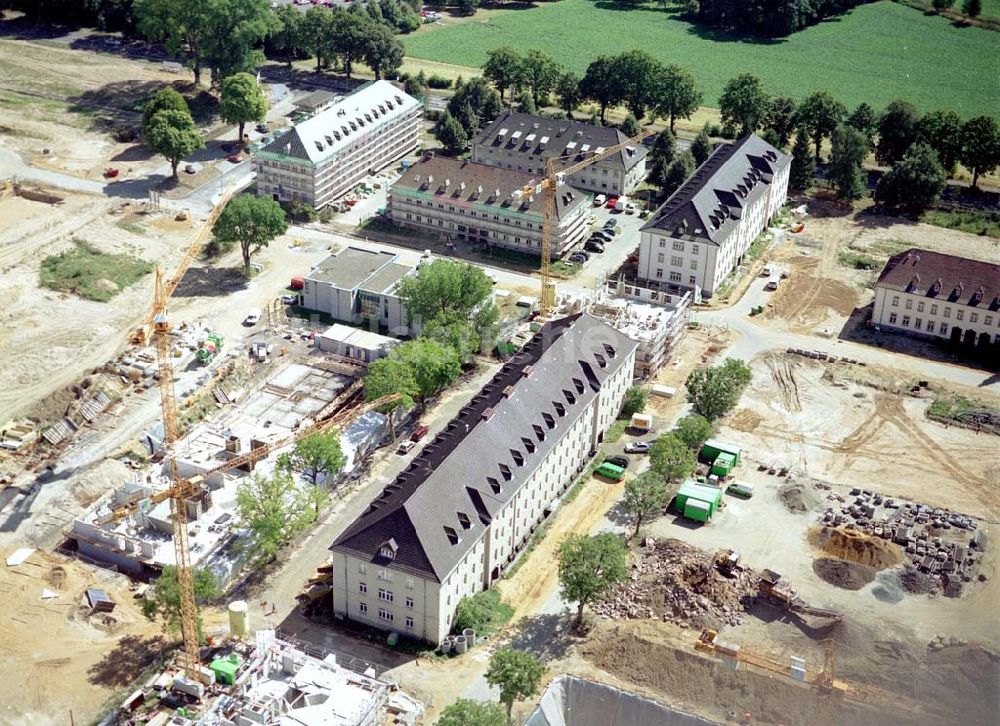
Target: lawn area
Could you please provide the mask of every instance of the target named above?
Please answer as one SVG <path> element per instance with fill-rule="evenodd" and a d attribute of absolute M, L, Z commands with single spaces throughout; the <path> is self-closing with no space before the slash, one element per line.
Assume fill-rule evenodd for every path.
<path fill-rule="evenodd" d="M 984 212 L 972 211 L 961 212 L 955 211 L 932 210 L 925 213 L 921 219 L 923 222 L 937 226 L 964 231 L 974 234 L 1000 239 L 1000 219 L 995 219 Z"/>
<path fill-rule="evenodd" d="M 103 302 L 110 300 L 122 290 L 153 270 L 153 264 L 127 254 L 109 254 L 101 252 L 84 242 L 76 241 L 74 247 L 57 255 L 49 256 L 42 261 L 40 271 L 40 284 L 50 289 L 72 293 L 89 300 Z"/>
<path fill-rule="evenodd" d="M 816 90 L 827 90 L 851 108 L 863 100 L 880 109 L 895 98 L 907 98 L 921 110 L 950 108 L 964 117 L 980 114 L 996 114 L 1000 104 L 1000 35 L 987 29 L 957 27 L 942 17 L 926 16 L 917 10 L 887 1 L 859 7 L 849 13 L 782 39 L 758 40 L 740 38 L 682 21 L 676 9 L 662 10 L 652 2 L 639 7 L 614 5 L 606 0 L 561 0 L 529 9 L 497 11 L 485 17 L 428 28 L 405 39 L 407 56 L 470 67 L 481 67 L 490 49 L 504 45 L 545 50 L 566 66 L 581 73 L 595 56 L 643 48 L 663 62 L 677 63 L 695 73 L 704 92 L 706 105 L 714 106 L 725 82 L 742 71 L 760 76 L 773 93 L 802 97 Z"/>

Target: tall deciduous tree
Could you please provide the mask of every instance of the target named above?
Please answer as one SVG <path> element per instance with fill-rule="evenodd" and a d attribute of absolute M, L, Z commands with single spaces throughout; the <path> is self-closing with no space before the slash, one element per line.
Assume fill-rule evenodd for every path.
<path fill-rule="evenodd" d="M 140 602 L 141 609 L 145 617 L 152 621 L 160 618 L 165 632 L 176 633 L 180 631 L 181 608 L 181 599 L 176 566 L 166 565 L 160 575 L 153 583 Z M 219 597 L 221 590 L 217 579 L 211 571 L 204 568 L 197 568 L 191 572 L 196 603 L 204 603 Z M 198 635 L 202 638 L 202 619 L 199 615 L 196 623 Z"/>
<path fill-rule="evenodd" d="M 321 71 L 324 66 L 329 66 L 335 62 L 337 51 L 335 43 L 334 13 L 327 7 L 314 5 L 305 13 L 302 31 L 304 47 L 316 58 L 316 72 Z"/>
<path fill-rule="evenodd" d="M 505 711 L 502 705 L 490 702 L 481 702 L 461 698 L 444 708 L 436 722 L 436 726 L 509 726 L 509 722 Z"/>
<path fill-rule="evenodd" d="M 484 77 L 494 84 L 499 92 L 502 101 L 508 89 L 515 95 L 518 89 L 524 82 L 524 59 L 519 52 L 509 46 L 502 46 L 487 52 L 487 60 L 482 69 Z"/>
<path fill-rule="evenodd" d="M 696 167 L 695 161 L 690 151 L 685 151 L 678 155 L 667 167 L 664 174 L 664 178 L 662 186 L 662 191 L 666 194 L 671 194 L 681 187 L 694 171 Z"/>
<path fill-rule="evenodd" d="M 297 487 L 290 473 L 282 468 L 277 468 L 270 477 L 256 474 L 236 488 L 236 510 L 239 524 L 251 532 L 251 539 L 245 544 L 257 564 L 272 561 L 280 548 L 305 527 L 315 520 L 315 512 L 309 493 Z"/>
<path fill-rule="evenodd" d="M 657 95 L 657 80 L 662 71 L 658 62 L 645 51 L 631 50 L 614 57 L 613 63 L 621 89 L 621 99 L 632 114 L 640 121 L 644 118 L 647 108 L 656 103 Z"/>
<path fill-rule="evenodd" d="M 937 201 L 946 184 L 946 174 L 931 146 L 922 142 L 915 142 L 904 156 L 891 170 L 881 177 L 875 192 L 875 199 L 877 203 L 914 214 L 919 214 Z"/>
<path fill-rule="evenodd" d="M 265 247 L 273 240 L 287 231 L 288 225 L 286 215 L 278 203 L 268 198 L 245 195 L 240 195 L 230 201 L 213 226 L 212 232 L 221 249 L 231 248 L 235 243 L 240 246 L 245 272 L 250 273 L 251 257 Z"/>
<path fill-rule="evenodd" d="M 795 191 L 800 192 L 809 188 L 813 183 L 815 175 L 815 160 L 811 150 L 809 137 L 806 129 L 799 129 L 796 134 L 795 142 L 793 146 L 789 180 L 789 186 Z"/>
<path fill-rule="evenodd" d="M 200 148 L 204 148 L 204 143 L 189 113 L 175 110 L 162 110 L 153 114 L 145 133 L 146 144 L 154 151 L 164 156 L 170 162 L 173 178 L 177 179 L 177 168 L 181 160 Z"/>
<path fill-rule="evenodd" d="M 467 147 L 469 139 L 462 124 L 447 110 L 433 131 L 435 136 L 447 154 L 456 155 L 463 153 Z"/>
<path fill-rule="evenodd" d="M 405 304 L 410 322 L 417 320 L 425 322 L 432 320 L 443 314 L 449 314 L 472 320 L 495 316 L 495 309 L 492 304 L 492 282 L 482 269 L 468 263 L 454 260 L 436 259 L 430 263 L 421 266 L 419 274 L 404 278 L 397 290 L 398 295 Z"/>
<path fill-rule="evenodd" d="M 647 404 L 647 392 L 642 386 L 631 386 L 626 390 L 621 411 L 621 416 L 626 417 L 630 417 L 637 413 L 644 411 Z"/>
<path fill-rule="evenodd" d="M 722 416 L 735 406 L 743 390 L 749 383 L 752 377 L 752 371 L 742 360 L 727 358 L 721 365 L 696 369 L 686 379 L 687 399 L 695 412 L 706 418 L 710 422 Z"/>
<path fill-rule="evenodd" d="M 962 10 L 965 15 L 970 18 L 976 18 L 982 13 L 982 4 L 981 0 L 964 0 Z"/>
<path fill-rule="evenodd" d="M 221 89 L 220 116 L 228 123 L 238 123 L 238 138 L 242 144 L 244 137 L 244 130 L 246 122 L 261 121 L 265 119 L 268 107 L 268 103 L 262 88 L 254 76 L 247 73 L 238 73 L 223 80 Z"/>
<path fill-rule="evenodd" d="M 862 102 L 851 112 L 846 121 L 847 125 L 851 126 L 863 132 L 871 144 L 871 139 L 878 127 L 879 118 L 875 111 L 869 104 Z"/>
<path fill-rule="evenodd" d="M 712 153 L 713 146 L 706 128 L 703 127 L 692 143 L 690 148 L 690 152 L 694 159 L 695 165 L 699 166 L 705 162 Z"/>
<path fill-rule="evenodd" d="M 836 127 L 842 122 L 847 113 L 845 107 L 828 92 L 815 92 L 802 101 L 796 112 L 796 123 L 808 131 L 813 142 L 816 161 L 820 161 L 821 146 L 823 139 L 831 135 Z"/>
<path fill-rule="evenodd" d="M 140 127 L 144 137 L 147 133 L 153 117 L 158 111 L 169 110 L 181 112 L 190 116 L 190 110 L 184 98 L 175 90 L 171 87 L 167 86 L 156 91 L 147 101 L 144 105 Z"/>
<path fill-rule="evenodd" d="M 649 182 L 663 189 L 665 182 L 667 169 L 674 160 L 677 151 L 675 135 L 667 129 L 657 135 L 649 154 Z"/>
<path fill-rule="evenodd" d="M 626 483 L 622 500 L 623 510 L 634 518 L 634 530 L 631 537 L 637 536 L 644 520 L 655 512 L 664 510 L 669 500 L 669 495 L 665 479 L 658 472 L 648 469 Z"/>
<path fill-rule="evenodd" d="M 904 100 L 897 100 L 890 103 L 880 120 L 878 128 L 879 139 L 875 150 L 876 158 L 879 164 L 890 165 L 895 163 L 902 158 L 909 146 L 916 140 L 918 116 L 914 105 Z"/>
<path fill-rule="evenodd" d="M 962 145 L 962 122 L 959 116 L 951 111 L 936 111 L 928 113 L 921 117 L 917 124 L 916 131 L 917 140 L 929 145 L 937 154 L 939 162 L 946 172 L 950 174 L 953 170 L 961 155 Z"/>
<path fill-rule="evenodd" d="M 419 388 L 412 370 L 399 360 L 386 357 L 377 360 L 369 365 L 364 380 L 364 394 L 367 402 L 398 393 L 401 397 L 398 405 L 407 410 L 414 408 L 415 400 L 419 395 Z"/>
<path fill-rule="evenodd" d="M 977 188 L 979 176 L 1000 166 L 1000 129 L 995 119 L 985 115 L 972 118 L 965 122 L 962 128 L 962 149 L 960 157 L 961 163 L 973 173 L 973 188 Z"/>
<path fill-rule="evenodd" d="M 698 414 L 690 414 L 680 419 L 675 426 L 673 433 L 690 448 L 697 450 L 707 440 L 713 436 L 714 430 L 710 422 L 704 417 Z"/>
<path fill-rule="evenodd" d="M 310 48 L 306 33 L 306 17 L 294 6 L 289 4 L 280 6 L 274 13 L 280 26 L 271 35 L 270 42 L 276 50 L 284 55 L 287 67 L 291 69 L 293 61 L 298 54 Z"/>
<path fill-rule="evenodd" d="M 364 61 L 374 73 L 376 79 L 380 79 L 386 74 L 394 73 L 402 65 L 404 50 L 402 43 L 397 39 L 394 32 L 389 26 L 382 24 L 376 24 L 368 30 L 364 51 Z"/>
<path fill-rule="evenodd" d="M 211 29 L 204 0 L 134 0 L 134 11 L 140 32 L 146 37 L 155 41 L 163 42 L 168 53 L 175 54 L 184 49 L 189 54 L 195 84 L 199 84 L 201 80 L 203 53 L 202 45 Z"/>
<path fill-rule="evenodd" d="M 615 60 L 608 56 L 600 56 L 590 63 L 581 82 L 580 90 L 583 98 L 591 100 L 598 104 L 600 108 L 600 122 L 604 122 L 607 109 L 616 105 L 623 100 L 622 87 L 619 82 Z"/>
<path fill-rule="evenodd" d="M 628 113 L 619 128 L 624 135 L 630 138 L 636 136 L 641 132 L 641 127 L 633 114 Z"/>
<path fill-rule="evenodd" d="M 650 448 L 650 468 L 666 481 L 679 481 L 691 475 L 696 468 L 697 460 L 693 451 L 678 437 L 672 431 L 660 436 L 655 440 Z"/>
<path fill-rule="evenodd" d="M 723 122 L 732 124 L 738 127 L 740 136 L 755 132 L 762 124 L 770 109 L 771 101 L 770 96 L 759 78 L 747 73 L 735 77 L 727 82 L 720 98 L 720 109 Z"/>
<path fill-rule="evenodd" d="M 298 471 L 308 478 L 313 486 L 319 485 L 321 481 L 340 472 L 346 463 L 346 458 L 341 448 L 339 432 L 334 430 L 312 434 L 298 440 L 287 457 L 287 463 L 292 470 Z"/>
<path fill-rule="evenodd" d="M 531 698 L 537 694 L 545 668 L 541 662 L 529 653 L 508 647 L 504 647 L 496 651 L 490 659 L 489 668 L 485 675 L 486 682 L 500 689 L 500 701 L 506 708 L 509 723 L 514 702 Z"/>
<path fill-rule="evenodd" d="M 845 201 L 852 201 L 862 197 L 866 188 L 865 177 L 862 165 L 869 152 L 868 140 L 862 132 L 847 125 L 841 125 L 835 130 L 832 138 L 831 153 L 826 175 L 836 188 L 838 198 Z"/>
<path fill-rule="evenodd" d="M 266 60 L 261 47 L 265 38 L 278 29 L 279 23 L 267 0 L 214 0 L 201 3 L 208 27 L 202 42 L 202 50 L 205 65 L 211 70 L 213 86 L 218 86 L 222 79 L 235 73 L 256 71 Z"/>
<path fill-rule="evenodd" d="M 333 12 L 332 30 L 334 39 L 333 46 L 337 54 L 341 58 L 347 78 L 351 78 L 354 62 L 364 57 L 368 44 L 368 35 L 375 24 L 369 18 L 359 13 L 346 11 L 338 9 Z"/>
<path fill-rule="evenodd" d="M 592 537 L 570 534 L 559 547 L 559 577 L 562 598 L 578 604 L 575 622 L 578 626 L 582 621 L 585 606 L 605 599 L 618 583 L 628 579 L 627 551 L 621 539 L 613 533 L 603 533 Z"/>
<path fill-rule="evenodd" d="M 580 91 L 580 76 L 572 72 L 566 72 L 560 75 L 555 87 L 555 92 L 558 98 L 560 107 L 569 115 L 579 106 L 582 98 Z"/>
<path fill-rule="evenodd" d="M 457 350 L 430 339 L 421 337 L 402 344 L 394 348 L 388 355 L 389 360 L 397 361 L 410 370 L 417 385 L 418 394 L 423 398 L 431 397 L 461 375 L 461 364 Z"/>
<path fill-rule="evenodd" d="M 796 127 L 796 115 L 797 107 L 795 101 L 788 97 L 779 97 L 774 99 L 766 117 L 765 128 L 774 132 L 777 137 L 779 148 L 786 148 L 790 139 Z"/>
<path fill-rule="evenodd" d="M 547 94 L 555 88 L 563 69 L 551 56 L 537 49 L 531 49 L 525 54 L 522 65 L 524 82 L 531 89 L 535 103 L 539 105 Z"/>
<path fill-rule="evenodd" d="M 654 81 L 654 97 L 652 103 L 655 116 L 669 118 L 669 131 L 674 132 L 676 118 L 689 119 L 702 103 L 702 95 L 692 74 L 685 69 L 674 64 L 666 66 L 659 71 Z"/>
<path fill-rule="evenodd" d="M 454 116 L 461 121 L 460 109 L 467 103 L 474 113 L 475 121 L 474 126 L 464 126 L 466 133 L 470 138 L 474 136 L 484 124 L 496 118 L 504 108 L 499 95 L 483 78 L 477 77 L 459 85 L 456 81 L 456 90 L 448 104 L 447 110 Z"/>

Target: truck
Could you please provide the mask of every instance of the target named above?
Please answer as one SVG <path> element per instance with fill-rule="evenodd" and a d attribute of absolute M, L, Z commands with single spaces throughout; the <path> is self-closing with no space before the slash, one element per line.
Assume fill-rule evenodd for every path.
<path fill-rule="evenodd" d="M 637 413 L 632 416 L 630 423 L 630 428 L 642 432 L 647 432 L 651 429 L 653 420 L 652 416 L 648 414 Z"/>
<path fill-rule="evenodd" d="M 620 196 L 617 200 L 613 209 L 617 212 L 624 212 L 628 203 L 628 199 L 624 196 Z"/>

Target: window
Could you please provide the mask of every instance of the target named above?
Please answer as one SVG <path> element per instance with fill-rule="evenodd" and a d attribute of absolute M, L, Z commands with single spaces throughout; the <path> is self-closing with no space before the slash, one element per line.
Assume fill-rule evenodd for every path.
<path fill-rule="evenodd" d="M 937 305 L 933 304 L 932 304 L 930 308 L 930 313 L 932 316 L 937 314 Z"/>
<path fill-rule="evenodd" d="M 381 588 L 378 591 L 378 598 L 383 601 L 390 602 L 394 602 L 394 597 L 392 592 Z"/>
<path fill-rule="evenodd" d="M 359 589 L 360 593 L 365 594 L 366 594 L 368 590 L 367 585 L 366 583 L 362 582 L 360 583 L 359 584 Z"/>
<path fill-rule="evenodd" d="M 898 307 L 899 303 L 899 296 L 893 296 L 891 304 L 894 307 Z"/>
<path fill-rule="evenodd" d="M 683 265 L 683 259 L 678 256 L 672 256 L 671 259 L 670 264 L 675 267 L 679 267 Z"/>
<path fill-rule="evenodd" d="M 394 618 L 393 613 L 387 610 L 380 608 L 378 614 L 379 619 L 388 622 L 392 622 Z"/>
<path fill-rule="evenodd" d="M 698 259 L 694 259 L 690 261 L 690 269 L 695 270 L 699 269 L 698 268 Z"/>
<path fill-rule="evenodd" d="M 658 278 L 662 278 L 663 274 L 663 269 L 661 268 L 657 268 L 656 271 L 656 277 Z"/>
<path fill-rule="evenodd" d="M 685 243 L 682 241 L 674 241 L 672 247 L 674 251 L 679 251 L 683 252 L 685 248 Z"/>
<path fill-rule="evenodd" d="M 665 257 L 663 253 L 658 253 L 657 258 L 657 262 L 662 264 L 664 261 Z"/>
<path fill-rule="evenodd" d="M 363 603 L 359 603 L 359 609 L 360 613 L 365 614 L 367 613 L 368 609 L 368 607 L 366 603 L 362 602 Z"/>
<path fill-rule="evenodd" d="M 379 568 L 378 575 L 378 579 L 388 582 L 392 582 L 392 577 L 391 572 L 385 568 Z"/>
<path fill-rule="evenodd" d="M 925 305 L 922 301 L 918 303 L 917 307 L 917 311 L 919 312 L 923 312 Z"/>
<path fill-rule="evenodd" d="M 908 299 L 905 304 L 905 308 L 909 310 L 910 309 L 912 309 L 912 303 L 913 303 L 912 299 Z"/>
<path fill-rule="evenodd" d="M 694 254 L 698 254 L 700 249 L 700 247 L 697 243 L 692 246 L 692 253 Z"/>
<path fill-rule="evenodd" d="M 659 242 L 659 246 L 660 248 L 664 248 L 666 244 L 666 241 L 661 239 Z"/>
<path fill-rule="evenodd" d="M 922 329 L 922 319 L 920 318 L 916 318 L 914 322 L 914 329 L 918 330 Z"/>
<path fill-rule="evenodd" d="M 408 616 L 405 619 L 405 626 L 411 630 L 414 626 L 414 620 L 412 617 Z"/>
<path fill-rule="evenodd" d="M 943 313 L 945 318 L 950 318 L 951 316 L 951 308 L 947 307 L 945 307 Z"/>
<path fill-rule="evenodd" d="M 681 280 L 681 274 L 678 272 L 671 272 L 669 276 L 670 281 L 673 282 L 680 282 Z"/>
<path fill-rule="evenodd" d="M 970 316 L 970 323 L 974 323 L 978 322 L 978 313 L 971 313 Z"/>
<path fill-rule="evenodd" d="M 987 326 L 991 326 L 993 323 L 993 317 L 988 315 L 984 317 L 984 324 Z"/>
<path fill-rule="evenodd" d="M 897 322 L 897 314 L 895 313 L 891 313 L 889 317 L 889 323 L 892 324 L 896 324 Z"/>
<path fill-rule="evenodd" d="M 360 563 L 358 567 L 358 570 L 359 574 L 366 574 L 366 564 L 362 563 Z"/>
<path fill-rule="evenodd" d="M 411 597 L 406 597 L 405 600 L 405 606 L 412 609 L 414 606 L 414 599 Z"/>
<path fill-rule="evenodd" d="M 407 576 L 406 581 L 406 586 L 409 590 L 414 588 L 414 578 L 411 576 Z"/>
<path fill-rule="evenodd" d="M 939 328 L 939 334 L 943 335 L 947 334 L 948 325 L 944 322 L 941 322 Z"/>
<path fill-rule="evenodd" d="M 908 316 L 903 316 L 902 321 L 902 325 L 908 327 L 910 326 L 910 317 Z"/>
<path fill-rule="evenodd" d="M 956 319 L 960 321 L 963 320 L 964 316 L 964 310 L 957 310 L 956 313 Z"/>
<path fill-rule="evenodd" d="M 697 280 L 696 276 L 692 275 L 690 276 L 689 277 L 689 284 L 693 286 L 694 285 L 696 285 L 696 280 Z"/>

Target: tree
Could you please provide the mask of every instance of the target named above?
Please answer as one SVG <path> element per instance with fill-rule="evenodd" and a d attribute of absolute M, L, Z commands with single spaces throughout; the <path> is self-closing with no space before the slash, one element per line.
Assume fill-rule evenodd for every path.
<path fill-rule="evenodd" d="M 373 21 L 358 12 L 350 12 L 338 9 L 333 12 L 333 47 L 337 54 L 341 58 L 347 78 L 350 80 L 354 61 L 364 57 L 368 46 L 368 36 L 374 25 Z"/>
<path fill-rule="evenodd" d="M 916 138 L 916 127 L 918 119 L 915 107 L 909 102 L 902 100 L 897 100 L 890 103 L 880 120 L 878 127 L 879 139 L 875 150 L 876 160 L 883 165 L 890 165 L 899 161 Z"/>
<path fill-rule="evenodd" d="M 388 355 L 388 360 L 397 361 L 412 372 L 413 379 L 416 383 L 418 395 L 425 399 L 435 394 L 460 376 L 461 372 L 461 362 L 456 350 L 430 339 L 421 337 L 396 346 Z"/>
<path fill-rule="evenodd" d="M 147 101 L 144 106 L 140 126 L 142 136 L 147 136 L 153 117 L 157 112 L 165 110 L 177 111 L 190 116 L 189 108 L 184 98 L 175 90 L 171 87 L 167 86 L 156 91 Z"/>
<path fill-rule="evenodd" d="M 779 148 L 786 148 L 790 139 L 796 127 L 796 115 L 797 107 L 795 101 L 788 97 L 779 97 L 774 99 L 767 114 L 765 122 L 765 129 L 773 131 L 777 138 Z"/>
<path fill-rule="evenodd" d="M 650 468 L 666 481 L 679 481 L 691 475 L 696 468 L 697 460 L 693 451 L 677 436 L 672 432 L 661 435 L 655 440 L 650 448 Z"/>
<path fill-rule="evenodd" d="M 509 46 L 502 46 L 487 52 L 487 61 L 482 68 L 483 76 L 495 85 L 502 101 L 508 88 L 512 91 L 512 95 L 516 94 L 517 89 L 524 82 L 524 60 L 520 53 Z"/>
<path fill-rule="evenodd" d="M 134 10 L 139 31 L 148 39 L 164 43 L 167 52 L 173 55 L 178 53 L 183 47 L 189 56 L 196 86 L 200 83 L 202 66 L 202 42 L 210 31 L 204 0 L 134 0 Z"/>
<path fill-rule="evenodd" d="M 492 281 L 480 267 L 461 261 L 442 259 L 435 259 L 431 263 L 420 266 L 419 274 L 405 277 L 399 285 L 396 293 L 405 304 L 409 321 L 430 321 L 444 314 L 451 314 L 459 318 L 481 321 L 495 316 L 496 312 L 491 302 L 493 286 Z"/>
<path fill-rule="evenodd" d="M 261 121 L 265 119 L 268 107 L 268 103 L 262 88 L 254 76 L 247 73 L 238 73 L 223 80 L 221 89 L 220 114 L 224 121 L 231 124 L 238 123 L 238 139 L 243 142 L 245 123 L 252 121 Z"/>
<path fill-rule="evenodd" d="M 932 0 L 932 4 L 933 8 L 939 12 L 953 7 L 955 0 Z"/>
<path fill-rule="evenodd" d="M 526 89 L 520 93 L 517 100 L 519 109 L 521 113 L 532 115 L 537 115 L 538 111 L 534 94 L 530 89 Z"/>
<path fill-rule="evenodd" d="M 446 111 L 444 115 L 435 128 L 434 133 L 436 139 L 440 143 L 447 154 L 454 155 L 458 155 L 465 151 L 468 141 L 468 137 L 462 125 L 458 122 L 456 118 Z"/>
<path fill-rule="evenodd" d="M 480 4 L 480 0 L 457 0 L 457 3 L 463 15 L 468 16 L 474 15 L 476 10 Z"/>
<path fill-rule="evenodd" d="M 372 69 L 376 79 L 380 79 L 386 74 L 394 73 L 402 64 L 404 51 L 403 44 L 398 40 L 390 27 L 383 24 L 377 24 L 370 28 L 367 35 L 364 56 L 365 63 Z"/>
<path fill-rule="evenodd" d="M 669 495 L 665 478 L 657 472 L 652 470 L 646 470 L 625 484 L 622 502 L 623 510 L 634 517 L 634 527 L 633 538 L 638 535 L 641 526 L 645 518 L 659 510 L 664 510 L 669 500 Z"/>
<path fill-rule="evenodd" d="M 941 165 L 948 174 L 952 172 L 961 155 L 962 145 L 962 122 L 959 116 L 951 111 L 935 111 L 928 113 L 921 117 L 917 124 L 916 131 L 916 138 L 929 146 L 936 152 Z"/>
<path fill-rule="evenodd" d="M 604 122 L 607 108 L 617 105 L 623 100 L 622 88 L 618 80 L 615 59 L 608 56 L 600 56 L 590 63 L 581 82 L 580 91 L 583 98 L 591 100 L 598 104 L 600 108 L 600 122 Z"/>
<path fill-rule="evenodd" d="M 460 110 L 467 103 L 474 115 L 469 124 L 463 126 L 468 137 L 473 137 L 485 123 L 497 117 L 503 109 L 503 105 L 499 95 L 484 78 L 478 77 L 460 84 L 456 81 L 455 92 L 449 102 L 447 109 L 457 120 L 462 121 Z"/>
<path fill-rule="evenodd" d="M 633 114 L 629 113 L 619 127 L 619 128 L 626 137 L 631 138 L 637 135 L 641 132 L 641 127 Z"/>
<path fill-rule="evenodd" d="M 621 99 L 629 110 L 638 120 L 642 120 L 646 113 L 647 108 L 656 102 L 658 78 L 661 72 L 661 66 L 653 57 L 644 51 L 631 50 L 617 56 L 612 60 L 616 75 L 615 81 L 620 85 Z"/>
<path fill-rule="evenodd" d="M 181 599 L 176 566 L 167 564 L 147 591 L 140 604 L 144 616 L 151 621 L 161 618 L 165 632 L 176 633 L 180 631 Z M 221 595 L 221 590 L 217 579 L 211 571 L 203 568 L 197 568 L 191 572 L 196 603 L 203 603 L 213 600 Z M 199 615 L 196 623 L 199 639 L 202 639 L 202 619 Z"/>
<path fill-rule="evenodd" d="M 742 360 L 728 358 L 719 366 L 701 368 L 691 372 L 686 381 L 687 399 L 695 412 L 701 415 L 711 422 L 725 414 L 735 406 L 743 390 L 749 383 L 752 377 L 751 370 Z"/>
<path fill-rule="evenodd" d="M 879 119 L 873 108 L 869 104 L 862 102 L 848 117 L 846 121 L 847 125 L 857 129 L 865 134 L 871 144 L 871 139 L 878 127 Z"/>
<path fill-rule="evenodd" d="M 412 370 L 404 363 L 397 359 L 385 357 L 377 360 L 369 365 L 364 380 L 364 393 L 366 401 L 370 401 L 394 394 L 399 394 L 401 398 L 397 405 L 407 410 L 411 409 L 415 406 L 414 399 L 419 396 L 419 388 Z"/>
<path fill-rule="evenodd" d="M 665 171 L 662 189 L 664 193 L 671 194 L 679 188 L 689 178 L 696 168 L 695 161 L 690 151 L 685 151 L 672 161 Z"/>
<path fill-rule="evenodd" d="M 707 129 L 703 127 L 691 144 L 690 151 L 696 166 L 699 166 L 706 161 L 712 152 L 713 146 L 708 134 Z"/>
<path fill-rule="evenodd" d="M 581 78 L 576 74 L 572 72 L 566 72 L 561 74 L 555 86 L 555 92 L 558 98 L 560 107 L 569 115 L 579 106 L 582 98 L 580 91 L 580 86 Z"/>
<path fill-rule="evenodd" d="M 960 159 L 961 163 L 973 173 L 973 188 L 977 188 L 979 176 L 1000 166 L 1000 130 L 995 119 L 985 115 L 972 118 L 965 122 L 962 128 L 962 148 Z"/>
<path fill-rule="evenodd" d="M 759 78 L 749 74 L 741 74 L 727 82 L 720 98 L 720 111 L 724 123 L 730 123 L 738 127 L 741 136 L 752 133 L 761 126 L 770 109 L 770 97 Z"/>
<path fill-rule="evenodd" d="M 962 7 L 962 10 L 965 15 L 970 18 L 976 18 L 982 13 L 982 4 L 981 0 L 965 0 Z"/>
<path fill-rule="evenodd" d="M 621 417 L 630 417 L 636 413 L 640 413 L 645 409 L 647 401 L 647 393 L 645 389 L 640 386 L 631 386 L 626 390 L 621 411 Z"/>
<path fill-rule="evenodd" d="M 842 125 L 837 127 L 832 136 L 831 153 L 826 176 L 836 188 L 838 198 L 845 201 L 852 201 L 860 198 L 865 193 L 866 183 L 862 165 L 869 152 L 868 140 L 862 132 L 847 125 Z"/>
<path fill-rule="evenodd" d="M 496 651 L 490 659 L 489 668 L 485 675 L 486 680 L 491 686 L 500 687 L 500 702 L 506 706 L 507 718 L 510 723 L 513 705 L 516 700 L 524 700 L 537 695 L 545 667 L 541 662 L 529 653 L 508 647 L 504 647 Z"/>
<path fill-rule="evenodd" d="M 305 50 L 308 46 L 306 15 L 299 12 L 297 8 L 290 4 L 281 6 L 274 12 L 280 26 L 271 36 L 270 41 L 276 51 L 284 54 L 287 67 L 291 69 L 293 61 L 298 53 Z"/>
<path fill-rule="evenodd" d="M 831 135 L 836 127 L 842 122 L 847 112 L 845 107 L 827 92 L 815 92 L 802 101 L 796 112 L 796 124 L 808 130 L 814 145 L 816 162 L 821 160 L 820 150 L 823 139 Z"/>
<path fill-rule="evenodd" d="M 891 170 L 881 177 L 875 192 L 875 199 L 877 203 L 914 214 L 919 214 L 937 201 L 946 184 L 946 174 L 934 150 L 929 145 L 922 142 L 915 142 L 904 156 Z"/>
<path fill-rule="evenodd" d="M 221 249 L 229 249 L 236 244 L 240 246 L 245 272 L 249 275 L 251 257 L 277 237 L 285 233 L 288 228 L 287 218 L 280 205 L 271 199 L 247 195 L 240 195 L 230 201 L 213 226 L 212 232 Z"/>
<path fill-rule="evenodd" d="M 236 510 L 239 523 L 251 533 L 251 537 L 243 543 L 258 564 L 269 562 L 275 557 L 279 549 L 315 519 L 315 510 L 309 492 L 297 487 L 291 474 L 284 467 L 277 467 L 271 476 L 254 475 L 236 488 Z M 316 486 L 310 489 L 321 491 Z"/>
<path fill-rule="evenodd" d="M 339 431 L 329 431 L 311 434 L 296 441 L 293 450 L 288 454 L 287 461 L 291 469 L 302 472 L 310 481 L 313 486 L 318 486 L 321 480 L 338 473 L 342 470 L 346 462 L 346 458 L 341 449 Z"/>
<path fill-rule="evenodd" d="M 669 130 L 674 132 L 676 118 L 690 118 L 702 103 L 702 96 L 691 73 L 677 65 L 670 64 L 660 70 L 655 82 L 653 105 L 655 116 L 669 118 Z"/>
<path fill-rule="evenodd" d="M 667 129 L 657 135 L 649 154 L 649 182 L 661 188 L 664 186 L 667 169 L 674 159 L 677 151 L 675 135 Z"/>
<path fill-rule="evenodd" d="M 703 443 L 714 435 L 714 430 L 710 422 L 704 417 L 698 414 L 689 414 L 679 420 L 674 429 L 673 433 L 690 448 L 696 450 L 700 449 Z"/>
<path fill-rule="evenodd" d="M 792 151 L 792 158 L 789 176 L 789 186 L 795 191 L 801 192 L 812 186 L 815 174 L 815 160 L 810 147 L 810 142 L 808 134 L 804 128 L 800 128 L 797 132 Z"/>
<path fill-rule="evenodd" d="M 436 722 L 436 726 L 509 726 L 508 718 L 502 705 L 490 702 L 480 702 L 468 699 L 461 698 L 444 708 Z"/>
<path fill-rule="evenodd" d="M 205 30 L 201 48 L 204 63 L 211 71 L 213 86 L 218 86 L 222 79 L 235 73 L 256 71 L 266 60 L 261 48 L 264 39 L 277 30 L 280 26 L 268 0 L 214 0 L 208 3 L 200 2 L 200 12 L 204 20 Z"/>
<path fill-rule="evenodd" d="M 531 49 L 525 55 L 522 63 L 523 81 L 531 89 L 535 104 L 539 105 L 547 94 L 555 88 L 563 69 L 551 56 L 537 49 Z"/>
<path fill-rule="evenodd" d="M 621 539 L 613 533 L 603 533 L 592 537 L 570 534 L 559 546 L 559 579 L 561 587 L 561 596 L 566 600 L 577 603 L 576 626 L 581 624 L 585 605 L 603 600 L 611 593 L 617 584 L 626 580 L 629 574 L 626 549 Z"/>
<path fill-rule="evenodd" d="M 146 144 L 154 151 L 164 156 L 171 165 L 173 179 L 177 179 L 177 168 L 181 160 L 200 148 L 204 148 L 204 143 L 189 113 L 175 110 L 162 110 L 155 113 L 151 119 L 145 135 Z"/>
<path fill-rule="evenodd" d="M 328 66 L 335 60 L 336 56 L 334 18 L 333 11 L 324 6 L 314 5 L 306 12 L 303 20 L 302 37 L 304 47 L 316 57 L 316 72 L 321 71 L 323 67 Z M 293 9 L 298 15 L 298 9 Z"/>

